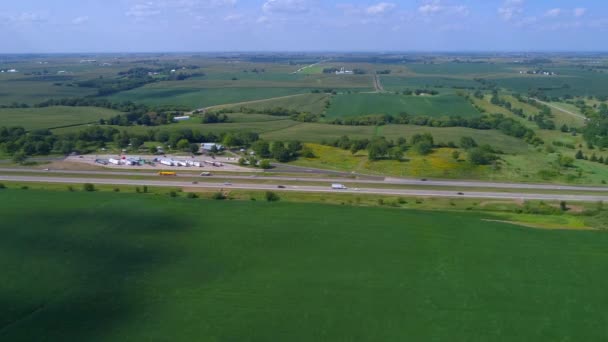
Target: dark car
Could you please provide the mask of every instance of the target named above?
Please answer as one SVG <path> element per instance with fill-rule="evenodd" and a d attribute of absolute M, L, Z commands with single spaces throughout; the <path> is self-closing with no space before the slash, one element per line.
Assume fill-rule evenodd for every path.
<path fill-rule="evenodd" d="M 282 185 L 278 185 L 277 188 L 283 189 L 286 188 L 286 187 Z"/>

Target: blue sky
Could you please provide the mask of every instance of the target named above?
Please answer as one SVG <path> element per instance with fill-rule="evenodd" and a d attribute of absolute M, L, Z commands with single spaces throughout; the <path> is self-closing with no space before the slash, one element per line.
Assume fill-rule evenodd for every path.
<path fill-rule="evenodd" d="M 603 0 L 380 0 L 128 0 L 5 0 L 0 12 L 0 53 L 27 52 L 118 52 L 197 51 L 462 51 L 603 51 L 608 49 L 608 2 Z"/>

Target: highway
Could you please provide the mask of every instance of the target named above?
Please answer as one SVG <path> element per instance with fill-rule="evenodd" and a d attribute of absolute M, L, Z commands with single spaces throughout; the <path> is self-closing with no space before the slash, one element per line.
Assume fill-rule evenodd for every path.
<path fill-rule="evenodd" d="M 86 183 L 114 185 L 150 186 L 179 188 L 222 189 L 261 190 L 325 193 L 341 193 L 387 195 L 404 196 L 437 197 L 493 199 L 530 200 L 565 201 L 578 201 L 589 202 L 608 201 L 608 195 L 590 195 L 556 194 L 510 193 L 496 192 L 458 192 L 454 190 L 426 190 L 404 189 L 388 189 L 370 188 L 335 190 L 331 189 L 329 185 L 325 186 L 288 186 L 278 189 L 277 185 L 237 183 L 230 184 L 222 183 L 204 183 L 194 184 L 190 182 L 186 182 L 163 180 L 150 180 L 116 179 L 81 177 L 63 177 L 41 176 L 0 175 L 0 181 L 31 182 L 70 184 L 81 184 Z"/>
<path fill-rule="evenodd" d="M 404 178 L 386 178 L 378 177 L 374 179 L 342 178 L 312 177 L 272 176 L 262 176 L 252 175 L 248 176 L 238 175 L 222 174 L 211 176 L 215 178 L 234 180 L 248 180 L 255 179 L 275 181 L 319 182 L 374 185 L 382 184 L 389 185 L 405 185 L 426 186 L 451 187 L 463 189 L 472 188 L 501 189 L 540 190 L 559 191 L 571 191 L 604 192 L 608 193 L 608 187 L 578 186 L 548 184 L 485 182 L 480 181 L 456 180 L 428 180 Z M 35 173 L 62 174 L 86 176 L 104 175 L 105 176 L 141 176 L 158 177 L 157 172 L 134 171 L 133 172 L 123 171 L 86 171 L 64 170 L 51 170 L 47 171 L 32 169 L 4 168 L 0 168 L 0 172 L 21 173 Z M 176 176 L 193 178 L 199 175 L 195 173 L 179 173 L 179 170 Z M 191 171 L 194 169 L 184 169 L 184 172 Z M 216 171 L 213 169 L 208 169 L 204 171 Z"/>

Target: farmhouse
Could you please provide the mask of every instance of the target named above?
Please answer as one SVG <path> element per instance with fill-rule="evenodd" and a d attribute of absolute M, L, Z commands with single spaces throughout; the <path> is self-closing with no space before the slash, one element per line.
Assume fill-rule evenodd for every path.
<path fill-rule="evenodd" d="M 335 72 L 337 74 L 335 75 L 347 74 L 351 74 L 355 73 L 351 70 L 346 70 L 343 66 L 340 70 Z"/>

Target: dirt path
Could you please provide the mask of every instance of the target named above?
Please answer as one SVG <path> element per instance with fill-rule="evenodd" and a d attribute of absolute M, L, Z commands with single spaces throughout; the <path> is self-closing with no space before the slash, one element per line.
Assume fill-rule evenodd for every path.
<path fill-rule="evenodd" d="M 385 92 L 385 91 L 381 82 L 380 77 L 379 75 L 375 74 L 373 80 L 375 91 L 375 92 L 380 93 Z"/>
<path fill-rule="evenodd" d="M 580 114 L 575 113 L 557 106 L 547 102 L 539 100 L 540 99 L 531 98 L 534 100 L 549 107 L 559 111 L 566 114 L 585 120 L 588 118 Z"/>

